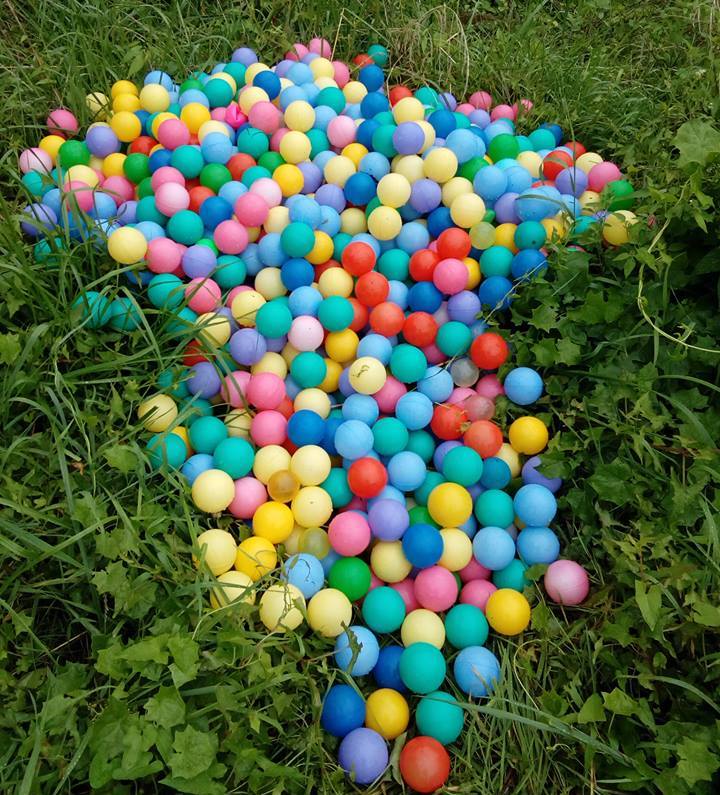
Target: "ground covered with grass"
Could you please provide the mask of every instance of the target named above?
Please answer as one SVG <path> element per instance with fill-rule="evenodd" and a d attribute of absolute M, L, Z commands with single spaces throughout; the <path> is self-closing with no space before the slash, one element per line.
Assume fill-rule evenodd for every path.
<path fill-rule="evenodd" d="M 80 112 L 87 93 L 160 67 L 179 77 L 224 59 L 241 43 L 253 46 L 272 63 L 295 41 L 325 34 L 345 59 L 378 40 L 392 51 L 391 80 L 462 92 L 483 88 L 505 101 L 531 96 L 539 119 L 558 121 L 575 139 L 619 162 L 639 190 L 634 243 L 621 250 L 557 251 L 548 277 L 523 292 L 509 316 L 518 362 L 541 368 L 550 393 L 539 406 L 555 432 L 546 460 L 566 479 L 558 528 L 567 556 L 587 565 L 593 581 L 591 597 L 579 610 L 546 606 L 537 590 L 531 631 L 493 646 L 503 663 L 504 681 L 492 700 L 471 705 L 447 793 L 658 792 L 671 795 L 715 793 L 720 785 L 720 537 L 718 528 L 719 340 L 720 104 L 720 7 L 712 0 L 454 3 L 437 7 L 414 0 L 364 2 L 360 17 L 341 2 L 219 4 L 6 0 L 0 24 L 3 113 L 0 150 L 0 363 L 0 550 L 0 793 L 71 793 L 345 793 L 353 789 L 336 766 L 334 747 L 317 722 L 322 695 L 335 674 L 326 644 L 310 636 L 269 637 L 240 611 L 207 614 L 207 581 L 198 578 L 190 560 L 191 530 L 201 524 L 178 480 L 149 476 L 132 416 L 140 396 L 179 352 L 153 323 L 129 336 L 74 327 L 67 306 L 82 289 L 125 290 L 127 282 L 106 256 L 77 245 L 55 271 L 36 264 L 18 232 L 17 152 L 39 139 L 46 112 L 61 103 Z M 395 754 L 393 766 L 375 792 L 401 792 Z"/>

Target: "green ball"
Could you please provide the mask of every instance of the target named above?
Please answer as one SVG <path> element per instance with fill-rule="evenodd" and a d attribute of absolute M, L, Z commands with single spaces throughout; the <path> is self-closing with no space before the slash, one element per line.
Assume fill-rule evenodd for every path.
<path fill-rule="evenodd" d="M 498 489 L 489 489 L 478 496 L 475 505 L 475 515 L 481 527 L 491 526 L 495 527 L 506 528 L 514 522 L 514 508 L 512 498 L 505 492 Z"/>
<path fill-rule="evenodd" d="M 195 78 L 189 78 L 183 82 L 180 86 L 179 93 L 181 95 L 186 91 L 192 89 L 201 90 L 203 89 L 203 85 L 201 81 Z"/>
<path fill-rule="evenodd" d="M 428 524 L 439 529 L 439 525 L 433 520 L 426 506 L 416 505 L 409 510 L 409 521 L 410 525 L 421 524 Z"/>
<path fill-rule="evenodd" d="M 222 255 L 218 257 L 217 266 L 212 275 L 212 277 L 222 289 L 231 289 L 242 284 L 245 280 L 247 273 L 246 266 L 242 258 L 234 255 Z"/>
<path fill-rule="evenodd" d="M 520 148 L 514 135 L 510 134 L 501 134 L 494 137 L 490 142 L 488 148 L 488 154 L 494 163 L 507 158 L 515 159 L 520 152 Z"/>
<path fill-rule="evenodd" d="M 264 178 L 271 178 L 272 174 L 268 169 L 258 165 L 252 166 L 244 171 L 240 181 L 249 189 L 255 181 Z"/>
<path fill-rule="evenodd" d="M 139 200 L 136 209 L 136 216 L 137 222 L 150 221 L 164 227 L 168 221 L 168 217 L 160 212 L 157 208 L 154 196 L 146 196 Z"/>
<path fill-rule="evenodd" d="M 302 388 L 311 388 L 319 386 L 325 378 L 327 373 L 327 367 L 326 363 L 321 355 L 313 351 L 309 351 L 298 354 L 293 360 L 290 367 L 291 375 L 296 384 Z"/>
<path fill-rule="evenodd" d="M 110 307 L 109 325 L 113 330 L 127 332 L 139 328 L 142 322 L 142 314 L 134 301 L 127 297 L 118 297 L 111 302 Z"/>
<path fill-rule="evenodd" d="M 279 338 L 286 334 L 290 329 L 293 319 L 292 313 L 284 302 L 275 299 L 267 302 L 257 311 L 256 318 L 256 327 L 258 332 L 267 338 Z"/>
<path fill-rule="evenodd" d="M 260 156 L 257 164 L 273 172 L 280 166 L 286 162 L 279 152 L 269 151 Z"/>
<path fill-rule="evenodd" d="M 480 258 L 480 266 L 483 277 L 498 276 L 509 277 L 511 273 L 511 266 L 514 255 L 511 250 L 504 246 L 494 245 L 484 251 Z"/>
<path fill-rule="evenodd" d="M 211 108 L 226 106 L 232 101 L 234 94 L 232 86 L 225 80 L 221 78 L 214 78 L 207 81 L 203 88 L 204 93 L 208 100 Z"/>
<path fill-rule="evenodd" d="M 96 291 L 86 291 L 77 297 L 74 301 L 71 307 L 72 314 L 82 322 L 89 328 L 98 329 L 104 326 L 109 322 L 111 315 L 110 301 L 107 297 Z"/>
<path fill-rule="evenodd" d="M 202 238 L 204 231 L 203 221 L 198 214 L 190 210 L 181 210 L 168 219 L 167 230 L 168 236 L 177 242 L 188 246 L 192 245 Z"/>
<path fill-rule="evenodd" d="M 428 366 L 425 354 L 417 347 L 406 343 L 402 343 L 395 346 L 391 355 L 390 364 L 390 369 L 394 377 L 405 384 L 416 382 L 424 376 Z"/>
<path fill-rule="evenodd" d="M 408 253 L 400 249 L 389 249 L 382 254 L 378 260 L 377 265 L 377 270 L 389 280 L 404 281 L 408 278 L 410 257 Z"/>
<path fill-rule="evenodd" d="M 406 616 L 406 610 L 405 603 L 397 590 L 387 586 L 383 586 L 372 589 L 363 600 L 362 610 L 363 618 L 368 627 L 377 633 L 392 633 L 400 628 Z"/>
<path fill-rule="evenodd" d="M 539 221 L 524 221 L 519 224 L 516 229 L 514 235 L 514 241 L 518 249 L 540 249 L 545 243 L 547 237 L 547 233 L 544 226 Z"/>
<path fill-rule="evenodd" d="M 178 170 L 187 178 L 194 178 L 198 177 L 203 169 L 205 162 L 199 147 L 190 145 L 183 145 L 173 150 L 170 161 L 170 165 Z"/>
<path fill-rule="evenodd" d="M 312 227 L 308 224 L 301 222 L 290 222 L 283 230 L 280 237 L 281 246 L 284 252 L 287 256 L 300 258 L 305 256 L 311 251 L 315 244 L 315 235 Z"/>
<path fill-rule="evenodd" d="M 543 128 L 539 128 L 531 133 L 528 137 L 533 147 L 536 152 L 547 149 L 548 150 L 553 150 L 557 146 L 555 137 L 550 130 Z"/>
<path fill-rule="evenodd" d="M 213 408 L 211 403 L 207 400 L 202 398 L 193 397 L 182 401 L 178 407 L 180 420 L 188 427 L 190 427 L 201 418 L 213 416 Z"/>
<path fill-rule="evenodd" d="M 330 144 L 326 134 L 323 130 L 313 128 L 306 133 L 307 136 L 311 143 L 310 160 L 314 159 L 316 155 L 321 152 L 326 151 L 330 148 Z"/>
<path fill-rule="evenodd" d="M 382 154 L 389 158 L 391 158 L 398 154 L 393 142 L 393 136 L 396 126 L 394 123 L 383 123 L 373 132 L 371 141 L 373 150 Z"/>
<path fill-rule="evenodd" d="M 606 184 L 603 192 L 607 194 L 611 199 L 608 205 L 608 211 L 613 212 L 620 210 L 629 210 L 633 207 L 635 200 L 634 188 L 630 182 L 626 180 L 615 180 Z"/>
<path fill-rule="evenodd" d="M 246 476 L 252 468 L 255 454 L 252 445 L 242 437 L 228 437 L 221 440 L 214 449 L 213 456 L 214 467 L 225 472 L 234 480 Z"/>
<path fill-rule="evenodd" d="M 189 338 L 195 335 L 195 326 L 198 316 L 193 310 L 186 306 L 185 307 L 177 308 L 166 322 L 165 329 L 170 336 L 177 337 L 184 337 Z"/>
<path fill-rule="evenodd" d="M 498 589 L 503 588 L 508 588 L 521 592 L 532 583 L 524 577 L 528 566 L 519 559 L 515 559 L 503 569 L 494 572 L 492 576 L 493 583 Z"/>
<path fill-rule="evenodd" d="M 451 449 L 445 456 L 442 463 L 442 473 L 447 480 L 467 487 L 475 484 L 480 480 L 483 470 L 483 461 L 480 455 L 473 449 L 464 445 L 460 445 Z"/>
<path fill-rule="evenodd" d="M 416 712 L 416 721 L 418 732 L 423 735 L 432 737 L 443 745 L 447 745 L 455 741 L 460 735 L 464 725 L 465 715 L 464 711 L 455 698 L 447 692 L 438 690 L 423 697 L 418 704 Z"/>
<path fill-rule="evenodd" d="M 446 480 L 441 473 L 432 470 L 427 472 L 425 479 L 419 488 L 414 491 L 414 497 L 416 504 L 422 506 L 426 506 L 431 492 L 431 491 Z"/>
<path fill-rule="evenodd" d="M 129 180 L 137 185 L 145 179 L 151 176 L 149 165 L 149 157 L 141 152 L 136 152 L 128 155 L 123 162 L 123 171 L 125 175 Z"/>
<path fill-rule="evenodd" d="M 220 253 L 218 248 L 212 239 L 207 237 L 204 237 L 197 241 L 196 245 L 201 245 L 205 247 L 209 248 L 217 255 Z"/>
<path fill-rule="evenodd" d="M 167 273 L 163 273 L 155 275 L 148 284 L 147 293 L 150 302 L 155 308 L 174 309 L 178 307 L 183 303 L 185 295 L 184 290 L 185 285 L 179 278 L 173 274 Z"/>
<path fill-rule="evenodd" d="M 408 443 L 406 449 L 419 455 L 427 465 L 433 456 L 436 447 L 435 442 L 431 434 L 424 430 L 410 431 Z"/>
<path fill-rule="evenodd" d="M 395 126 L 395 121 L 391 110 L 387 110 L 375 115 L 374 120 L 378 122 L 378 124 L 383 125 L 388 125 Z"/>
<path fill-rule="evenodd" d="M 320 322 L 325 329 L 331 332 L 337 332 L 347 329 L 353 321 L 354 317 L 354 313 L 353 306 L 347 298 L 340 296 L 328 296 L 319 304 L 317 316 Z"/>
<path fill-rule="evenodd" d="M 426 694 L 439 689 L 445 679 L 446 671 L 446 665 L 444 657 L 441 651 L 431 644 L 423 642 L 418 642 L 410 645 L 401 653 L 399 664 L 399 671 L 400 677 L 407 688 L 412 692 L 418 694 Z"/>
<path fill-rule="evenodd" d="M 270 148 L 268 136 L 260 130 L 252 127 L 247 127 L 239 133 L 237 140 L 237 147 L 238 151 L 249 155 L 256 160 Z"/>
<path fill-rule="evenodd" d="M 176 400 L 181 400 L 189 397 L 189 392 L 186 384 L 184 380 L 179 380 L 183 377 L 181 373 L 172 369 L 166 369 L 159 374 L 157 378 L 157 384 L 160 389 L 168 394 Z"/>
<path fill-rule="evenodd" d="M 321 89 L 314 101 L 316 106 L 324 105 L 333 109 L 336 114 L 341 114 L 347 103 L 346 99 L 341 89 L 332 86 Z"/>
<path fill-rule="evenodd" d="M 187 457 L 187 448 L 183 439 L 176 434 L 169 432 L 168 433 L 158 434 L 152 437 L 147 444 L 146 450 L 152 469 L 157 470 L 162 468 L 177 469 L 183 464 Z"/>
<path fill-rule="evenodd" d="M 375 64 L 382 67 L 387 64 L 389 57 L 388 50 L 383 45 L 377 44 L 373 44 L 368 48 L 367 52 L 373 60 Z"/>
<path fill-rule="evenodd" d="M 88 165 L 90 162 L 90 152 L 84 141 L 74 140 L 67 140 L 59 147 L 57 159 L 58 165 L 63 169 L 68 169 L 73 166 L 78 165 Z"/>
<path fill-rule="evenodd" d="M 385 417 L 377 421 L 372 428 L 374 439 L 373 447 L 378 454 L 386 456 L 391 456 L 402 451 L 406 448 L 409 438 L 409 434 L 406 427 L 401 421 L 394 417 Z"/>
<path fill-rule="evenodd" d="M 217 417 L 213 416 L 206 416 L 199 419 L 192 424 L 189 430 L 189 436 L 191 447 L 198 453 L 213 454 L 218 445 L 224 440 L 228 438 L 228 430 L 224 422 Z"/>
<path fill-rule="evenodd" d="M 486 642 L 489 632 L 489 625 L 482 610 L 473 604 L 457 604 L 445 615 L 445 629 L 448 642 L 457 649 L 461 649 L 471 646 L 482 646 Z"/>
<path fill-rule="evenodd" d="M 38 171 L 33 170 L 26 173 L 22 176 L 21 181 L 26 190 L 34 197 L 37 198 L 43 195 L 50 187 L 45 188 L 42 174 Z"/>
<path fill-rule="evenodd" d="M 487 161 L 482 157 L 476 156 L 464 163 L 459 170 L 458 175 L 472 182 L 477 172 L 489 165 Z"/>
<path fill-rule="evenodd" d="M 337 560 L 332 566 L 328 575 L 328 581 L 329 587 L 342 591 L 348 598 L 352 602 L 360 599 L 368 593 L 371 582 L 371 572 L 369 566 L 362 559 L 355 557 L 345 557 Z"/>
<path fill-rule="evenodd" d="M 218 163 L 210 163 L 203 166 L 198 177 L 202 186 L 212 189 L 216 194 L 223 185 L 232 180 L 232 176 L 229 170 L 225 165 Z"/>
<path fill-rule="evenodd" d="M 154 189 L 152 185 L 152 180 L 150 176 L 149 176 L 144 179 L 137 185 L 136 192 L 139 200 L 146 197 L 154 196 Z"/>
<path fill-rule="evenodd" d="M 436 338 L 436 345 L 447 357 L 455 357 L 460 356 L 466 353 L 470 347 L 473 338 L 471 329 L 466 324 L 456 321 L 449 321 L 442 324 L 439 329 Z M 508 249 L 505 249 L 508 253 L 512 255 Z"/>
<path fill-rule="evenodd" d="M 320 486 L 329 494 L 334 508 L 340 508 L 349 504 L 352 500 L 353 496 L 348 483 L 347 473 L 343 468 L 337 467 L 333 467 L 325 481 Z"/>

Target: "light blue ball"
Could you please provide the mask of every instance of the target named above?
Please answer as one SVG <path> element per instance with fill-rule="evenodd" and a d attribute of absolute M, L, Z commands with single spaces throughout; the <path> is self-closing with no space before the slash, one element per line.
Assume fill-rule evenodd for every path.
<path fill-rule="evenodd" d="M 454 662 L 453 672 L 457 684 L 461 691 L 471 697 L 477 698 L 486 696 L 492 693 L 501 676 L 500 665 L 498 660 L 492 652 L 483 646 L 470 646 L 460 651 Z"/>
<path fill-rule="evenodd" d="M 214 468 L 213 456 L 205 453 L 197 453 L 186 460 L 181 469 L 182 475 L 188 480 L 188 485 L 192 486 L 196 478 L 202 473 L 210 469 Z"/>
<path fill-rule="evenodd" d="M 292 291 L 288 298 L 288 305 L 294 317 L 305 315 L 316 317 L 318 308 L 323 299 L 322 295 L 317 288 L 310 286 L 302 286 Z"/>
<path fill-rule="evenodd" d="M 409 492 L 421 487 L 427 472 L 426 464 L 418 454 L 410 451 L 403 451 L 394 455 L 389 461 L 387 466 L 389 481 L 395 487 L 404 492 Z"/>
<path fill-rule="evenodd" d="M 529 566 L 536 564 L 549 564 L 558 559 L 560 551 L 560 543 L 555 533 L 549 527 L 526 527 L 519 533 L 516 544 L 518 553 L 521 559 Z"/>
<path fill-rule="evenodd" d="M 319 559 L 311 554 L 301 553 L 290 556 L 283 564 L 281 574 L 282 579 L 298 588 L 306 599 L 312 598 L 323 586 L 325 579 L 324 569 Z"/>
<path fill-rule="evenodd" d="M 347 397 L 342 406 L 342 415 L 345 420 L 357 420 L 371 426 L 379 417 L 379 408 L 377 403 L 371 396 L 357 393 Z"/>
<path fill-rule="evenodd" d="M 503 383 L 505 393 L 509 400 L 519 405 L 524 406 L 532 404 L 539 399 L 543 391 L 543 380 L 536 370 L 526 367 L 517 367 L 508 373 Z"/>
<path fill-rule="evenodd" d="M 463 164 L 478 155 L 479 146 L 478 145 L 479 138 L 468 129 L 455 129 L 446 137 L 445 146 L 455 154 L 459 163 Z"/>
<path fill-rule="evenodd" d="M 368 334 L 360 340 L 357 350 L 356 358 L 365 357 L 370 357 L 380 360 L 385 366 L 389 363 L 392 350 L 392 344 L 388 338 L 378 334 Z"/>
<path fill-rule="evenodd" d="M 330 570 L 336 561 L 340 559 L 341 556 L 335 550 L 331 549 L 325 557 L 320 560 L 324 573 L 326 579 Z"/>
<path fill-rule="evenodd" d="M 339 455 L 346 459 L 352 461 L 369 455 L 373 448 L 374 438 L 372 431 L 365 423 L 358 420 L 348 420 L 338 427 L 335 433 L 334 442 Z"/>
<path fill-rule="evenodd" d="M 504 528 L 488 526 L 479 530 L 473 538 L 473 553 L 475 558 L 480 564 L 493 571 L 505 568 L 514 559 L 516 549 L 514 540 Z"/>
<path fill-rule="evenodd" d="M 433 403 L 430 397 L 419 392 L 408 392 L 399 399 L 395 408 L 395 416 L 411 431 L 420 430 L 428 426 L 432 420 L 433 412 Z"/>
<path fill-rule="evenodd" d="M 337 638 L 334 653 L 335 661 L 339 668 L 353 676 L 363 676 L 369 674 L 377 663 L 379 654 L 379 644 L 376 637 L 372 631 L 362 626 L 355 625 L 350 627 Z"/>
<path fill-rule="evenodd" d="M 416 221 L 411 221 L 403 225 L 395 241 L 397 247 L 409 254 L 412 254 L 419 250 L 427 247 L 430 241 L 430 236 L 426 226 Z"/>
<path fill-rule="evenodd" d="M 423 377 L 417 383 L 418 391 L 436 403 L 441 403 L 448 399 L 454 390 L 454 383 L 450 371 L 436 365 L 428 367 Z"/>
<path fill-rule="evenodd" d="M 507 191 L 508 180 L 505 172 L 497 166 L 488 166 L 479 170 L 476 174 L 473 181 L 473 185 L 475 192 L 485 200 L 489 202 L 494 202 Z"/>
<path fill-rule="evenodd" d="M 521 487 L 516 493 L 513 501 L 515 513 L 524 525 L 530 527 L 541 527 L 548 526 L 555 516 L 557 509 L 557 501 L 552 492 L 543 486 L 535 484 L 529 484 Z"/>

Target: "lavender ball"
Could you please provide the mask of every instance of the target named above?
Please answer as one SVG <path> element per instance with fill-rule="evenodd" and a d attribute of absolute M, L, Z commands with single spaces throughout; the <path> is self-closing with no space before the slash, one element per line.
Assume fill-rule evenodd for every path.
<path fill-rule="evenodd" d="M 43 237 L 47 231 L 57 225 L 57 215 L 51 207 L 41 203 L 32 203 L 24 208 L 23 214 L 28 220 L 21 221 L 21 227 L 23 232 L 30 237 Z"/>
<path fill-rule="evenodd" d="M 521 474 L 524 485 L 533 484 L 543 486 L 554 494 L 562 487 L 563 480 L 558 477 L 549 479 L 536 470 L 541 466 L 542 461 L 540 456 L 533 456 L 525 462 L 522 468 Z"/>
<path fill-rule="evenodd" d="M 242 328 L 234 333 L 231 338 L 229 344 L 230 352 L 232 357 L 239 365 L 250 366 L 256 363 L 264 356 L 267 351 L 267 345 L 264 337 L 257 332 L 254 328 Z"/>
<path fill-rule="evenodd" d="M 220 376 L 211 362 L 199 362 L 190 368 L 191 375 L 185 382 L 189 392 L 193 395 L 208 399 L 212 398 L 220 392 L 221 382 Z"/>
<path fill-rule="evenodd" d="M 409 516 L 404 500 L 400 502 L 391 498 L 376 500 L 370 507 L 368 513 L 368 520 L 373 536 L 384 541 L 392 541 L 400 539 L 409 526 Z"/>
<path fill-rule="evenodd" d="M 208 278 L 217 266 L 217 258 L 213 250 L 204 245 L 192 245 L 183 253 L 182 260 L 182 267 L 187 277 L 191 279 L 198 278 Z"/>
<path fill-rule="evenodd" d="M 345 736 L 341 742 L 338 754 L 338 760 L 340 765 L 357 785 L 368 785 L 375 780 L 384 772 L 387 767 L 389 759 L 387 744 L 381 735 L 373 730 L 366 728 L 357 728 Z"/>
<path fill-rule="evenodd" d="M 468 290 L 464 290 L 450 297 L 447 303 L 448 316 L 450 320 L 460 322 L 470 326 L 475 322 L 480 313 L 481 307 L 481 303 L 477 294 Z"/>

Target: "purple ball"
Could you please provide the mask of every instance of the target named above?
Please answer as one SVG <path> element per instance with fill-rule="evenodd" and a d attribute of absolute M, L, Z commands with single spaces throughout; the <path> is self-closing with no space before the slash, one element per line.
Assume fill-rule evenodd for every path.
<path fill-rule="evenodd" d="M 425 142 L 425 135 L 423 129 L 416 122 L 401 122 L 395 129 L 392 136 L 392 141 L 395 148 L 399 154 L 404 155 L 416 154 L 420 152 Z"/>
<path fill-rule="evenodd" d="M 189 392 L 193 395 L 208 399 L 212 398 L 219 393 L 221 386 L 221 381 L 220 376 L 211 362 L 199 362 L 190 368 L 191 375 L 185 382 Z"/>
<path fill-rule="evenodd" d="M 519 224 L 520 220 L 516 212 L 516 200 L 519 194 L 510 192 L 504 194 L 497 199 L 494 205 L 494 209 L 496 214 L 496 220 L 500 223 L 508 223 Z"/>
<path fill-rule="evenodd" d="M 267 345 L 264 337 L 253 328 L 242 328 L 234 333 L 231 338 L 229 344 L 230 352 L 232 357 L 239 365 L 250 366 L 256 363 L 264 356 L 267 351 Z"/>
<path fill-rule="evenodd" d="M 452 93 L 448 92 L 444 92 L 440 94 L 438 98 L 440 105 L 445 107 L 451 111 L 455 110 L 458 104 L 456 99 Z"/>
<path fill-rule="evenodd" d="M 281 353 L 287 342 L 287 335 L 281 337 L 275 338 L 266 338 L 265 340 L 267 348 L 267 351 L 275 353 Z"/>
<path fill-rule="evenodd" d="M 245 47 L 240 47 L 233 52 L 231 60 L 238 63 L 248 66 L 259 61 L 255 52 L 251 48 Z"/>
<path fill-rule="evenodd" d="M 41 203 L 33 203 L 23 208 L 23 215 L 27 217 L 27 221 L 21 221 L 21 227 L 23 232 L 30 237 L 43 237 L 47 231 L 57 225 L 57 216 L 52 208 Z"/>
<path fill-rule="evenodd" d="M 559 190 L 561 194 L 569 194 L 578 197 L 587 189 L 588 181 L 587 175 L 582 169 L 575 167 L 568 167 L 559 172 L 555 180 L 555 187 Z"/>
<path fill-rule="evenodd" d="M 409 526 L 409 515 L 405 504 L 393 499 L 379 499 L 370 508 L 368 512 L 368 520 L 373 536 L 384 541 L 393 541 L 401 538 Z"/>
<path fill-rule="evenodd" d="M 224 306 L 216 310 L 216 314 L 225 317 L 229 321 L 231 330 L 231 334 L 235 333 L 238 329 L 237 321 L 236 323 L 230 307 Z"/>
<path fill-rule="evenodd" d="M 311 193 L 315 193 L 321 185 L 323 180 L 323 176 L 322 172 L 317 165 L 308 161 L 297 165 L 303 176 L 303 186 L 302 193 L 306 194 Z"/>
<path fill-rule="evenodd" d="M 291 69 L 295 62 L 288 59 L 284 59 L 275 66 L 274 70 L 278 77 L 282 78 L 286 76 L 289 70 Z"/>
<path fill-rule="evenodd" d="M 182 257 L 182 268 L 187 277 L 191 279 L 198 278 L 207 278 L 215 269 L 217 265 L 217 258 L 213 250 L 207 246 L 203 245 L 192 245 L 186 249 Z"/>
<path fill-rule="evenodd" d="M 328 205 L 334 209 L 339 213 L 343 211 L 346 206 L 346 202 L 343 190 L 337 185 L 327 183 L 319 187 L 315 194 L 315 199 L 318 204 L 323 205 Z"/>
<path fill-rule="evenodd" d="M 489 113 L 483 109 L 476 109 L 469 114 L 469 119 L 471 123 L 483 129 L 485 129 L 490 124 L 491 120 Z"/>
<path fill-rule="evenodd" d="M 346 397 L 348 397 L 356 392 L 352 386 L 349 381 L 349 366 L 342 371 L 339 380 L 339 389 L 341 393 Z"/>
<path fill-rule="evenodd" d="M 440 204 L 442 197 L 442 191 L 439 185 L 435 182 L 427 178 L 423 178 L 415 181 L 412 185 L 409 203 L 412 208 L 418 212 L 423 213 L 428 213 L 437 208 Z"/>
<path fill-rule="evenodd" d="M 92 155 L 103 158 L 109 155 L 120 151 L 120 142 L 117 136 L 110 127 L 99 126 L 95 126 L 88 129 L 85 139 L 85 142 Z"/>
<path fill-rule="evenodd" d="M 541 456 L 533 456 L 525 462 L 522 468 L 521 474 L 524 485 L 532 484 L 543 486 L 554 494 L 562 487 L 563 480 L 558 477 L 549 479 L 536 470 L 541 464 Z"/>
<path fill-rule="evenodd" d="M 356 784 L 365 785 L 372 783 L 384 772 L 387 767 L 389 759 L 387 744 L 381 735 L 373 730 L 361 727 L 352 731 L 344 737 L 339 747 L 338 760 L 340 765 Z"/>
<path fill-rule="evenodd" d="M 477 294 L 468 290 L 464 290 L 450 297 L 447 303 L 448 316 L 450 320 L 464 323 L 466 325 L 471 326 L 479 316 L 481 308 L 481 303 Z"/>
<path fill-rule="evenodd" d="M 435 468 L 439 473 L 442 469 L 442 464 L 447 453 L 454 448 L 462 446 L 461 442 L 454 440 L 449 440 L 438 445 L 433 455 L 433 463 Z"/>
<path fill-rule="evenodd" d="M 121 225 L 134 224 L 137 220 L 137 208 L 138 202 L 134 200 L 129 200 L 121 203 L 117 210 L 117 220 Z"/>

